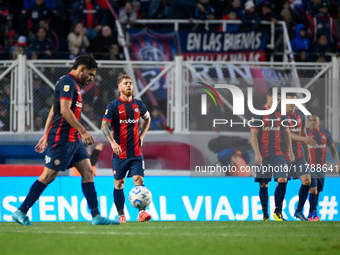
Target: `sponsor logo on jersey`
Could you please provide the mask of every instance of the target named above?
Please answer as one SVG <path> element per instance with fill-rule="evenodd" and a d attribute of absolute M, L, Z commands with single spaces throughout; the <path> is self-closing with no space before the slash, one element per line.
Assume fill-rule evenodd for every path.
<path fill-rule="evenodd" d="M 299 128 L 291 128 L 291 130 L 293 133 L 297 133 L 301 131 L 301 127 Z"/>
<path fill-rule="evenodd" d="M 308 145 L 308 149 L 309 148 L 319 149 L 326 148 L 326 144 L 318 144 L 314 146 L 310 145 Z"/>
<path fill-rule="evenodd" d="M 262 130 L 265 131 L 276 131 L 280 130 L 280 127 L 266 127 L 262 126 Z"/>
<path fill-rule="evenodd" d="M 136 108 L 134 109 L 137 114 L 138 112 L 138 108 Z"/>
<path fill-rule="evenodd" d="M 81 103 L 77 101 L 76 104 L 76 106 L 82 108 L 82 103 Z"/>
<path fill-rule="evenodd" d="M 106 109 L 105 114 L 106 116 L 108 113 L 108 109 Z"/>
<path fill-rule="evenodd" d="M 63 91 L 64 90 L 66 92 L 68 92 L 70 88 L 70 85 L 64 85 Z"/>
<path fill-rule="evenodd" d="M 54 161 L 54 165 L 59 166 L 61 162 L 61 160 L 59 159 L 55 159 Z"/>
<path fill-rule="evenodd" d="M 130 118 L 126 120 L 121 120 L 120 118 L 120 124 L 125 124 L 123 123 L 132 124 L 140 122 L 139 121 L 139 119 L 130 119 Z"/>

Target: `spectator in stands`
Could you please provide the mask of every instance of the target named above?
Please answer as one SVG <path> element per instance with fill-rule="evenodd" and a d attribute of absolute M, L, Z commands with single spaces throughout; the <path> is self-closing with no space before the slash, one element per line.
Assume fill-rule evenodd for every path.
<path fill-rule="evenodd" d="M 260 19 L 266 21 L 270 21 L 274 23 L 275 24 L 277 24 L 277 19 L 276 14 L 272 11 L 270 3 L 271 2 L 265 1 L 261 4 L 261 8 Z"/>
<path fill-rule="evenodd" d="M 83 23 L 74 23 L 71 28 L 71 32 L 69 33 L 67 37 L 68 43 L 68 49 L 70 53 L 69 58 L 71 59 L 75 59 L 79 54 L 87 52 L 86 51 L 86 50 L 90 45 L 90 43 L 88 39 L 86 34 L 86 30 L 82 24 Z"/>
<path fill-rule="evenodd" d="M 304 51 L 306 50 L 300 49 L 295 52 L 295 61 L 298 62 L 309 62 L 310 60 L 311 59 L 307 58 L 307 55 L 309 55 L 309 52 Z M 302 77 L 306 77 L 307 74 L 308 76 L 309 70 L 305 70 L 301 69 L 303 70 L 299 70 L 298 69 L 299 73 L 303 73 L 306 75 L 302 75 Z"/>
<path fill-rule="evenodd" d="M 203 20 L 211 20 L 215 19 L 215 11 L 211 5 L 209 4 L 209 0 L 199 0 L 199 2 L 203 7 L 204 5 L 204 11 L 203 11 L 198 7 L 196 7 L 194 15 L 194 19 Z M 209 25 L 208 27 L 204 24 L 196 24 L 193 29 L 194 30 L 210 30 L 215 25 L 210 25 L 210 29 L 209 29 Z"/>
<path fill-rule="evenodd" d="M 324 0 L 319 8 L 319 12 L 311 21 L 308 31 L 309 36 L 313 37 L 313 41 L 315 44 L 316 40 L 316 37 L 317 39 L 320 34 L 323 34 L 327 36 L 328 44 L 330 44 L 332 48 L 337 40 L 335 39 L 336 37 L 336 29 L 335 24 L 333 18 L 329 15 L 328 8 L 328 3 Z"/>
<path fill-rule="evenodd" d="M 199 7 L 196 7 L 194 17 L 195 19 L 204 20 L 211 20 L 215 19 L 215 11 L 213 7 L 209 4 L 209 0 L 199 0 L 199 2 L 204 8 L 203 12 Z"/>
<path fill-rule="evenodd" d="M 141 3 L 139 1 L 135 0 L 132 3 L 132 7 L 136 15 L 136 19 L 138 20 L 142 18 L 144 18 L 144 19 L 148 17 L 146 16 L 141 16 L 141 12 L 140 14 L 141 8 Z"/>
<path fill-rule="evenodd" d="M 28 46 L 27 45 L 27 38 L 24 36 L 19 36 L 18 41 L 15 45 L 10 48 L 10 55 L 11 59 L 17 59 L 18 54 L 26 54 L 28 59 L 29 57 L 30 59 L 30 50 Z"/>
<path fill-rule="evenodd" d="M 302 24 L 298 24 L 296 28 L 296 34 L 297 36 L 293 39 L 291 40 L 291 44 L 292 50 L 296 57 L 296 53 L 300 50 L 302 50 L 307 53 L 307 57 L 308 61 L 310 61 L 308 52 L 310 52 L 311 47 L 310 49 L 311 44 L 309 39 L 306 37 L 307 33 L 305 26 Z"/>
<path fill-rule="evenodd" d="M 243 11 L 241 19 L 242 21 L 243 27 L 247 30 L 257 30 L 260 24 L 260 17 L 255 11 L 255 6 L 253 2 L 251 1 L 247 1 L 245 4 L 245 11 Z"/>
<path fill-rule="evenodd" d="M 153 130 L 162 130 L 166 129 L 165 121 L 163 117 L 162 117 L 160 113 L 161 113 L 159 107 L 157 107 L 157 106 L 153 108 L 151 112 L 151 118 L 150 129 Z"/>
<path fill-rule="evenodd" d="M 339 53 L 340 49 L 340 5 L 337 10 L 337 16 L 335 20 L 336 36 L 338 40 L 337 45 L 337 49 Z"/>
<path fill-rule="evenodd" d="M 225 20 L 238 20 L 236 12 L 232 9 L 229 13 L 223 15 L 222 19 Z M 227 24 L 226 32 L 239 32 L 240 30 L 240 24 Z M 219 31 L 222 32 L 223 30 L 222 24 L 219 28 Z"/>
<path fill-rule="evenodd" d="M 39 28 L 44 28 L 46 32 L 46 38 L 54 43 L 55 46 L 57 51 L 59 51 L 60 47 L 60 43 L 58 34 L 53 30 L 50 28 L 50 24 L 48 20 L 41 20 L 39 23 Z"/>
<path fill-rule="evenodd" d="M 198 4 L 196 0 L 189 0 L 185 1 L 181 0 L 172 0 L 171 4 L 170 4 L 167 16 L 168 19 L 187 19 L 192 20 L 194 16 L 194 11 L 197 6 L 201 11 L 205 10 L 203 5 L 199 3 Z"/>
<path fill-rule="evenodd" d="M 312 21 L 312 19 L 318 14 L 320 5 L 322 4 L 322 0 L 310 0 L 307 4 L 307 8 L 306 12 L 307 18 L 308 18 L 311 23 Z"/>
<path fill-rule="evenodd" d="M 24 9 L 28 9 L 34 5 L 35 4 L 35 0 L 24 0 L 23 3 L 23 5 Z M 57 0 L 45 0 L 45 4 L 48 8 L 53 9 L 55 8 L 56 1 L 59 1 Z"/>
<path fill-rule="evenodd" d="M 111 28 L 108 26 L 104 26 L 102 29 L 100 34 L 90 41 L 90 46 L 89 51 L 93 53 L 94 57 L 98 60 L 107 58 L 107 57 L 109 50 L 110 45 L 116 41 L 113 36 Z"/>
<path fill-rule="evenodd" d="M 121 51 L 118 43 L 116 42 L 114 43 L 112 43 L 109 47 L 109 54 L 105 56 L 104 60 L 117 60 L 115 61 L 125 60 L 124 55 Z"/>
<path fill-rule="evenodd" d="M 294 20 L 290 10 L 288 9 L 284 9 L 281 11 L 281 15 L 283 20 L 286 24 L 287 30 L 288 30 L 289 38 L 291 39 L 295 37 L 296 35 L 296 22 Z"/>
<path fill-rule="evenodd" d="M 166 18 L 169 9 L 170 3 L 171 5 L 171 0 L 155 0 L 151 1 L 149 10 L 148 11 L 148 18 L 153 19 L 162 19 Z"/>
<path fill-rule="evenodd" d="M 70 19 L 72 23 L 76 23 L 81 22 L 86 29 L 86 34 L 90 40 L 97 36 L 100 31 L 105 24 L 106 26 L 107 16 L 105 11 L 95 0 L 82 0 L 75 3 L 72 7 L 70 14 Z"/>
<path fill-rule="evenodd" d="M 56 47 L 52 41 L 46 38 L 46 30 L 43 28 L 39 28 L 37 34 L 37 38 L 35 38 L 32 42 L 30 46 L 31 53 L 32 55 L 32 59 L 53 59 L 56 51 Z"/>
<path fill-rule="evenodd" d="M 137 18 L 137 16 L 133 8 L 132 7 L 132 3 L 129 1 L 128 0 L 125 4 L 125 6 L 119 10 L 119 20 L 124 29 L 133 27 L 134 24 Z"/>
<path fill-rule="evenodd" d="M 8 3 L 4 3 L 3 0 L 0 0 L 0 45 L 5 46 L 5 42 L 9 28 L 10 16 L 10 6 Z"/>
<path fill-rule="evenodd" d="M 312 57 L 312 61 L 317 61 L 317 60 L 320 55 L 325 56 L 327 61 L 330 61 L 330 56 L 327 56 L 327 54 L 332 53 L 332 49 L 331 44 L 328 43 L 328 40 L 326 35 L 320 34 L 317 41 L 313 46 Z"/>
<path fill-rule="evenodd" d="M 228 13 L 228 10 L 233 11 L 235 11 L 236 15 L 238 19 L 241 19 L 242 15 L 244 11 L 244 9 L 242 5 L 241 0 L 232 0 L 231 5 L 231 6 L 227 8 L 226 12 Z"/>
<path fill-rule="evenodd" d="M 139 11 L 141 19 L 145 19 L 148 18 L 148 12 L 151 5 L 151 3 L 155 0 L 136 0 L 134 1 L 139 1 L 140 3 L 140 13 Z"/>
<path fill-rule="evenodd" d="M 54 13 L 51 9 L 47 7 L 44 0 L 35 0 L 35 4 L 28 9 L 23 10 L 20 19 L 23 34 L 27 34 L 31 42 L 34 39 L 37 32 L 39 28 L 39 22 L 42 20 L 48 20 L 48 22 L 52 22 L 53 21 L 55 17 Z"/>

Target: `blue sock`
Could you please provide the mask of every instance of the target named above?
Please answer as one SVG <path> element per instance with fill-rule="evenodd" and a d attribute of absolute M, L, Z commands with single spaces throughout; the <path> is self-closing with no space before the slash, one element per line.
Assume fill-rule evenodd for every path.
<path fill-rule="evenodd" d="M 263 214 L 266 215 L 268 214 L 268 188 L 266 187 L 260 187 L 259 195 L 262 207 Z"/>
<path fill-rule="evenodd" d="M 278 185 L 275 191 L 274 195 L 275 201 L 275 205 L 277 211 L 280 212 L 282 211 L 282 206 L 283 202 L 286 192 L 287 183 L 278 183 Z"/>
<path fill-rule="evenodd" d="M 82 183 L 82 187 L 83 193 L 87 201 L 89 209 L 90 209 L 92 217 L 94 217 L 99 214 L 98 205 L 97 194 L 93 182 L 89 182 L 91 183 Z"/>
<path fill-rule="evenodd" d="M 301 212 L 308 196 L 309 189 L 309 185 L 301 185 L 301 187 L 299 191 L 299 199 L 296 211 L 299 212 Z"/>
<path fill-rule="evenodd" d="M 27 196 L 22 204 L 19 209 L 20 210 L 24 213 L 28 213 L 27 212 L 33 205 L 38 199 L 44 190 L 47 186 L 47 185 L 37 180 L 38 181 L 35 181 L 31 187 L 29 192 Z"/>
<path fill-rule="evenodd" d="M 312 212 L 316 211 L 318 202 L 318 196 L 319 195 L 315 194 L 310 193 L 309 199 L 310 205 L 310 213 L 314 213 Z"/>
<path fill-rule="evenodd" d="M 124 206 L 125 198 L 124 194 L 123 189 L 119 190 L 118 189 L 114 189 L 114 194 L 113 192 L 114 199 L 114 203 L 115 203 L 118 214 L 119 215 L 124 215 Z"/>

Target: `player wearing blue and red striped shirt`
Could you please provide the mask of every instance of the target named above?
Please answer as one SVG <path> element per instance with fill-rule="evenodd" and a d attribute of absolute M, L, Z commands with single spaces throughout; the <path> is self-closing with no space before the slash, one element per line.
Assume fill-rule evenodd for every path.
<path fill-rule="evenodd" d="M 26 213 L 38 199 L 46 187 L 57 177 L 59 172 L 75 166 L 82 176 L 82 189 L 93 218 L 91 224 L 94 225 L 114 225 L 118 223 L 104 218 L 100 214 L 98 208 L 97 194 L 94 185 L 94 175 L 90 160 L 84 144 L 89 145 L 94 144 L 94 137 L 83 127 L 79 121 L 82 105 L 80 86 L 84 86 L 91 82 L 96 73 L 97 65 L 96 61 L 92 55 L 81 55 L 75 61 L 70 73 L 60 78 L 56 84 L 54 95 L 54 103 L 51 109 L 46 122 L 44 134 L 35 148 L 37 152 L 42 153 L 47 149 L 45 160 L 45 167 L 42 174 L 32 186 L 27 196 L 19 209 L 12 216 L 13 220 L 22 225 L 31 225 Z"/>
<path fill-rule="evenodd" d="M 333 157 L 335 161 L 336 166 L 339 170 L 339 162 L 338 153 L 334 143 L 333 139 L 329 130 L 320 127 L 320 121 L 319 116 L 315 114 L 308 116 L 308 122 L 307 135 L 311 137 L 316 141 L 317 145 L 309 145 L 311 156 L 311 167 L 313 166 L 315 170 L 319 165 L 322 169 L 322 166 L 325 166 L 327 146 L 330 148 Z M 319 195 L 322 190 L 323 190 L 326 172 L 322 171 L 319 174 L 317 171 L 313 171 L 311 184 L 309 188 L 310 194 L 309 201 L 310 205 L 310 209 L 309 213 L 308 220 L 313 221 L 321 221 L 317 214 L 317 207 Z"/>
<path fill-rule="evenodd" d="M 109 142 L 113 150 L 112 163 L 114 178 L 114 200 L 119 216 L 118 221 L 122 223 L 126 222 L 124 210 L 124 205 L 125 199 L 123 189 L 126 175 L 133 178 L 134 184 L 137 186 L 144 185 L 143 181 L 144 173 L 144 162 L 141 147 L 147 131 L 150 125 L 151 119 L 149 112 L 143 102 L 132 97 L 133 93 L 133 86 L 131 77 L 124 75 L 118 79 L 118 89 L 120 93 L 120 97 L 109 103 L 105 112 L 102 123 L 102 130 L 104 135 Z M 140 210 L 138 218 L 140 222 L 151 220 L 151 215 L 145 212 L 145 208 Z M 139 124 L 140 118 L 144 120 L 139 134 Z M 110 129 L 113 128 L 113 137 Z"/>
<path fill-rule="evenodd" d="M 259 194 L 263 212 L 263 221 L 269 220 L 268 209 L 268 187 L 272 177 L 274 174 L 274 179 L 279 183 L 275 191 L 275 207 L 274 216 L 275 220 L 282 221 L 282 203 L 283 203 L 287 179 L 287 170 L 288 172 L 285 156 L 286 147 L 290 152 L 290 158 L 293 162 L 294 158 L 290 137 L 289 129 L 281 126 L 282 117 L 280 109 L 276 109 L 272 114 L 260 116 L 254 115 L 252 119 L 251 132 L 251 143 L 254 150 L 256 164 L 260 166 L 260 171 L 256 173 L 255 182 L 259 182 L 260 186 L 260 190 Z M 259 110 L 267 110 L 271 108 L 273 103 L 273 91 L 275 87 L 278 92 L 278 103 L 280 99 L 280 89 L 274 86 L 268 89 L 266 97 L 267 101 Z M 281 169 L 280 171 L 265 171 L 264 168 L 277 167 Z"/>
<path fill-rule="evenodd" d="M 297 207 L 295 212 L 294 217 L 298 218 L 303 221 L 307 221 L 307 218 L 303 215 L 302 210 L 308 196 L 308 192 L 311 181 L 311 177 L 307 166 L 311 159 L 310 154 L 308 147 L 308 144 L 317 144 L 314 140 L 307 137 L 305 122 L 305 116 L 302 111 L 296 108 L 296 104 L 286 104 L 286 114 L 285 119 L 290 127 L 292 143 L 295 160 L 290 168 L 290 174 L 289 178 L 291 177 L 295 179 L 299 178 L 301 180 L 302 184 L 299 191 L 299 199 Z M 297 99 L 297 95 L 294 93 L 287 93 L 287 99 Z M 287 155 L 288 157 L 288 150 Z"/>

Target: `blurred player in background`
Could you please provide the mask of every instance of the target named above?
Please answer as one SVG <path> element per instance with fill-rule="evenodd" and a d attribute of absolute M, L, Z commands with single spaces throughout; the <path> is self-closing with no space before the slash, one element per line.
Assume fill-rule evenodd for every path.
<path fill-rule="evenodd" d="M 80 90 L 80 85 L 85 86 L 92 81 L 97 69 L 97 63 L 92 55 L 81 55 L 74 62 L 71 72 L 61 77 L 58 81 L 55 87 L 54 98 L 54 103 L 49 113 L 45 126 L 44 134 L 35 148 L 36 152 L 43 153 L 47 147 L 45 159 L 45 167 L 42 174 L 32 186 L 27 196 L 21 206 L 12 216 L 13 220 L 22 225 L 31 225 L 27 215 L 27 212 L 38 199 L 44 190 L 58 175 L 59 171 L 64 171 L 73 166 L 77 168 L 82 177 L 82 189 L 93 218 L 91 224 L 94 225 L 114 225 L 119 223 L 102 217 L 99 212 L 98 207 L 97 194 L 94 185 L 94 174 L 85 145 L 90 145 L 94 143 L 94 137 L 79 123 L 82 105 L 82 98 Z"/>
<path fill-rule="evenodd" d="M 308 164 L 310 163 L 311 159 L 310 153 L 308 148 L 308 144 L 315 145 L 316 143 L 311 137 L 307 137 L 307 134 L 305 124 L 305 115 L 301 110 L 297 109 L 295 104 L 286 104 L 286 114 L 285 119 L 288 120 L 288 124 L 290 127 L 293 151 L 295 159 L 290 168 L 290 173 L 289 178 L 297 179 L 298 178 L 301 180 L 302 184 L 299 191 L 299 199 L 297 207 L 294 216 L 302 221 L 308 221 L 308 219 L 304 216 L 302 212 L 303 208 L 308 196 L 309 186 L 311 182 L 311 177 L 309 171 Z M 286 99 L 297 99 L 297 95 L 294 93 L 287 93 Z M 288 150 L 287 152 L 287 160 L 288 158 Z"/>
<path fill-rule="evenodd" d="M 278 182 L 278 184 L 274 194 L 275 200 L 275 206 L 274 217 L 276 221 L 283 221 L 282 212 L 282 205 L 286 189 L 288 172 L 285 153 L 287 147 L 289 152 L 289 159 L 294 162 L 294 156 L 291 143 L 289 128 L 280 127 L 282 118 L 280 109 L 277 108 L 274 112 L 269 115 L 258 116 L 254 115 L 252 119 L 251 136 L 251 143 L 255 153 L 255 161 L 258 166 L 259 164 L 259 170 L 256 174 L 255 182 L 259 182 L 260 186 L 260 190 L 259 194 L 263 212 L 263 221 L 269 221 L 268 208 L 268 192 L 269 180 L 270 182 L 273 174 L 274 180 Z M 267 110 L 271 108 L 273 104 L 273 93 L 274 87 L 277 91 L 277 100 L 279 105 L 280 97 L 280 89 L 274 86 L 268 89 L 266 97 L 267 101 L 259 110 Z M 277 167 L 281 169 L 280 171 L 276 172 L 265 171 L 263 167 Z"/>
<path fill-rule="evenodd" d="M 126 222 L 124 210 L 125 197 L 123 190 L 126 175 L 128 172 L 128 177 L 132 177 L 135 186 L 139 186 L 144 185 L 143 181 L 144 173 L 144 162 L 141 148 L 146 133 L 149 128 L 151 120 L 150 114 L 142 101 L 132 98 L 133 90 L 132 78 L 127 75 L 122 75 L 118 80 L 118 89 L 120 93 L 120 97 L 110 102 L 106 109 L 101 128 L 104 135 L 109 142 L 113 150 L 112 163 L 114 178 L 114 200 L 119 216 L 118 221 L 122 223 Z M 145 208 L 139 211 L 138 220 L 140 222 L 149 221 L 152 216 L 145 212 Z M 139 134 L 139 123 L 141 117 L 144 121 Z M 111 133 L 111 129 L 113 129 L 114 134 Z"/>
<path fill-rule="evenodd" d="M 332 168 L 334 172 L 339 169 L 339 162 L 338 153 L 333 141 L 330 131 L 326 129 L 320 127 L 320 120 L 318 115 L 313 114 L 313 115 L 308 116 L 308 122 L 307 135 L 312 138 L 318 143 L 315 145 L 308 145 L 311 153 L 311 163 L 310 167 L 317 169 L 319 165 L 322 170 L 319 174 L 317 171 L 313 171 L 312 174 L 311 184 L 309 188 L 310 195 L 309 200 L 310 205 L 310 209 L 308 217 L 308 220 L 313 221 L 321 221 L 317 214 L 317 206 L 320 192 L 323 190 L 326 172 L 324 169 L 328 169 L 330 167 L 325 164 L 327 146 L 329 146 L 333 157 L 335 161 L 335 166 L 337 169 Z M 324 166 L 327 168 L 322 168 Z"/>

